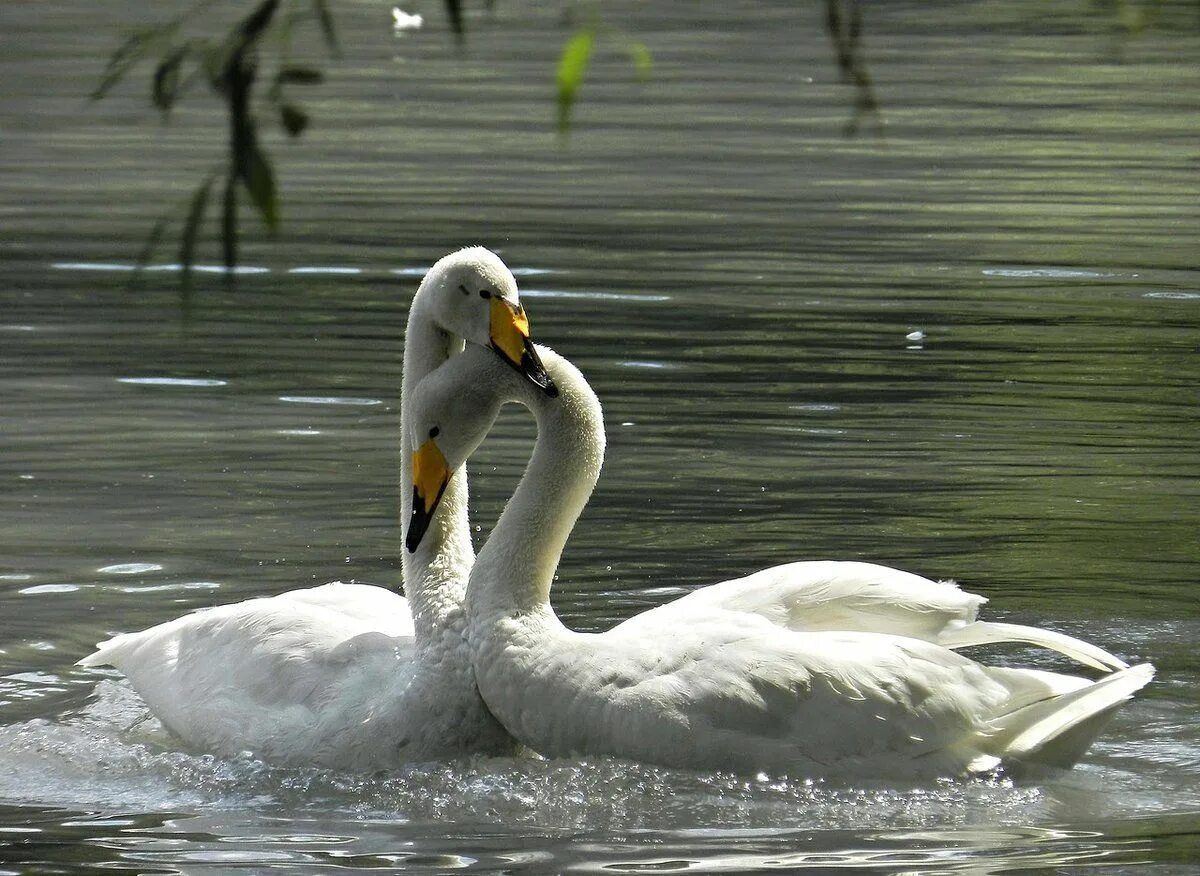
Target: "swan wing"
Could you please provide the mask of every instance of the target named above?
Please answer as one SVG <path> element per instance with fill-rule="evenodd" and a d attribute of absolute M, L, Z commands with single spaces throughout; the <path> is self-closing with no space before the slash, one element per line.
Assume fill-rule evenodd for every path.
<path fill-rule="evenodd" d="M 725 611 L 758 615 L 785 629 L 800 631 L 842 630 L 887 633 L 933 641 L 945 631 L 975 621 L 979 608 L 987 599 L 964 591 L 951 582 L 936 582 L 892 568 L 863 562 L 809 561 L 779 565 L 739 578 L 704 587 L 640 616 L 645 617 Z"/>
<path fill-rule="evenodd" d="M 644 638 L 651 628 L 616 629 L 589 658 L 590 678 L 577 677 L 570 697 L 585 710 L 574 730 L 572 746 L 682 767 L 772 772 L 839 779 L 963 775 L 988 771 L 1002 765 L 1021 769 L 1031 764 L 1068 766 L 1080 757 L 1115 708 L 1149 680 L 1154 670 L 1147 666 L 1116 672 L 1095 682 L 1051 672 L 987 667 L 935 643 L 887 634 L 848 631 L 793 633 L 757 618 L 695 618 L 688 627 L 657 630 L 654 639 Z"/>
<path fill-rule="evenodd" d="M 603 702 L 578 729 L 584 739 L 600 737 L 608 752 L 681 767 L 773 772 L 802 776 L 874 778 L 961 774 L 994 767 L 998 761 L 979 745 L 977 730 L 1005 708 L 1009 695 L 1005 686 L 988 676 L 984 668 L 957 653 L 920 640 L 876 633 L 846 632 L 793 633 L 759 620 L 697 620 L 683 629 L 661 629 L 647 647 L 646 629 L 625 631 L 595 656 L 598 677 L 589 683 Z M 625 636 L 635 632 L 639 646 Z"/>
<path fill-rule="evenodd" d="M 1108 671 L 1126 668 L 1126 663 L 1103 649 L 1062 633 L 1016 624 L 978 622 L 977 614 L 986 598 L 961 590 L 955 582 L 938 582 L 892 568 L 863 562 L 810 561 L 775 566 L 744 577 L 708 586 L 642 615 L 654 624 L 726 612 L 756 614 L 783 628 L 795 631 L 852 631 L 881 633 L 920 639 L 954 649 L 986 644 L 1024 643 L 1051 649 L 1093 668 Z"/>
<path fill-rule="evenodd" d="M 382 588 L 336 584 L 197 611 L 140 632 L 119 635 L 99 645 L 97 651 L 80 661 L 81 666 L 112 665 L 125 674 L 157 718 L 172 732 L 191 745 L 228 754 L 249 750 L 284 760 L 299 755 L 316 762 L 327 760 L 332 748 L 349 743 L 342 731 L 366 721 L 389 692 L 402 682 L 414 652 L 406 600 Z"/>

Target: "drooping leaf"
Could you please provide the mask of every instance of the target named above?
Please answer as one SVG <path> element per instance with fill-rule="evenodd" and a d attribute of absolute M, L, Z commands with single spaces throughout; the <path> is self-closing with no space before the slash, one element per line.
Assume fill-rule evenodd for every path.
<path fill-rule="evenodd" d="M 237 216 L 236 203 L 237 177 L 232 171 L 226 175 L 221 215 L 221 236 L 223 263 L 230 277 L 236 267 L 237 261 Z"/>
<path fill-rule="evenodd" d="M 314 9 L 327 47 L 331 53 L 336 57 L 340 56 L 340 52 L 333 18 L 327 0 L 313 0 Z"/>
<path fill-rule="evenodd" d="M 637 78 L 642 81 L 649 79 L 653 69 L 653 63 L 650 51 L 643 43 L 629 39 L 626 43 L 626 48 L 633 62 Z"/>
<path fill-rule="evenodd" d="M 212 186 L 217 176 L 213 173 L 200 185 L 192 196 L 182 230 L 179 252 L 179 258 L 185 282 L 190 276 L 194 260 L 195 249 L 199 230 L 206 208 Z"/>
<path fill-rule="evenodd" d="M 462 39 L 465 35 L 465 27 L 460 0 L 445 0 L 445 5 L 448 18 L 453 32 L 457 38 Z"/>
<path fill-rule="evenodd" d="M 180 84 L 180 71 L 183 63 L 190 51 L 190 46 L 186 44 L 169 53 L 158 65 L 153 76 L 152 97 L 155 106 L 165 113 L 170 111 L 179 92 Z"/>
<path fill-rule="evenodd" d="M 248 150 L 241 167 L 241 176 L 253 203 L 270 232 L 276 232 L 279 220 L 279 209 L 273 172 L 267 157 L 258 146 L 256 138 L 251 137 Z"/>
<path fill-rule="evenodd" d="M 240 27 L 242 47 L 247 47 L 259 38 L 269 25 L 279 4 L 279 0 L 264 0 L 257 9 L 244 20 Z"/>
<path fill-rule="evenodd" d="M 170 213 L 158 217 L 140 251 L 135 264 L 135 275 L 143 270 L 149 262 L 161 241 L 170 218 Z"/>
<path fill-rule="evenodd" d="M 109 59 L 98 85 L 90 94 L 91 100 L 100 100 L 136 65 L 155 49 L 161 41 L 174 31 L 174 25 L 170 26 L 156 26 L 140 29 L 129 36 L 117 49 Z"/>
<path fill-rule="evenodd" d="M 289 84 L 317 84 L 323 81 L 325 75 L 319 70 L 313 68 L 290 66 L 279 70 L 278 81 Z"/>
<path fill-rule="evenodd" d="M 559 62 L 556 80 L 557 84 L 558 128 L 561 133 L 566 133 L 570 124 L 570 114 L 590 61 L 594 42 L 594 31 L 590 28 L 584 28 L 570 37 L 565 45 Z"/>
<path fill-rule="evenodd" d="M 282 104 L 279 108 L 281 121 L 288 134 L 293 137 L 301 135 L 308 125 L 309 117 L 304 111 L 291 104 Z"/>

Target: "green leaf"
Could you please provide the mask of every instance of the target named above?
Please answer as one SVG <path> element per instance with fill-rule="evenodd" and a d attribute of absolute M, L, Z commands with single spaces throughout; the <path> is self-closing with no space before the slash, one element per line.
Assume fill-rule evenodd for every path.
<path fill-rule="evenodd" d="M 321 71 L 313 68 L 299 67 L 286 67 L 280 70 L 277 78 L 280 82 L 292 84 L 317 84 L 323 81 L 324 76 Z"/>
<path fill-rule="evenodd" d="M 204 215 L 212 186 L 217 176 L 213 173 L 200 185 L 192 196 L 183 227 L 179 251 L 179 258 L 185 282 L 190 276 L 194 260 L 194 255 L 199 228 Z"/>
<path fill-rule="evenodd" d="M 651 55 L 645 44 L 630 39 L 626 44 L 626 48 L 633 62 L 637 78 L 642 81 L 649 79 L 653 69 L 653 63 Z"/>
<path fill-rule="evenodd" d="M 295 137 L 301 135 L 308 125 L 309 117 L 304 111 L 291 104 L 284 104 L 279 107 L 282 124 L 289 135 Z"/>
<path fill-rule="evenodd" d="M 559 63 L 557 74 L 558 106 L 558 130 L 564 134 L 570 126 L 570 114 L 591 58 L 594 41 L 594 32 L 588 27 L 570 37 L 564 47 Z"/>
<path fill-rule="evenodd" d="M 313 0 L 313 4 L 327 48 L 335 57 L 340 56 L 340 49 L 338 43 L 334 21 L 328 5 L 327 0 Z"/>
<path fill-rule="evenodd" d="M 153 104 L 165 113 L 171 109 L 178 94 L 180 85 L 180 69 L 190 50 L 190 46 L 185 44 L 168 54 L 159 64 L 155 71 L 153 79 L 152 96 Z"/>
<path fill-rule="evenodd" d="M 269 231 L 276 231 L 279 221 L 279 212 L 276 188 L 272 169 L 265 155 L 258 146 L 256 139 L 251 135 L 246 144 L 246 152 L 240 165 L 240 174 L 253 202 Z"/>

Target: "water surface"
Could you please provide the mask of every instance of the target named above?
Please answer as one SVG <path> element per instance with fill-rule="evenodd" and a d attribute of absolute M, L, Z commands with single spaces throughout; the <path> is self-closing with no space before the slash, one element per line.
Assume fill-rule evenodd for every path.
<path fill-rule="evenodd" d="M 15 5 L 3 10 L 0 280 L 0 871 L 212 872 L 397 868 L 609 872 L 826 868 L 984 872 L 1097 865 L 1180 872 L 1200 854 L 1200 735 L 1197 731 L 1200 430 L 1199 116 L 1195 6 L 1164 4 L 1157 27 L 1125 35 L 1103 11 L 1016 2 L 869 6 L 863 47 L 882 113 L 845 140 L 855 96 L 832 63 L 820 6 L 606 3 L 604 15 L 648 44 L 657 64 L 648 84 L 636 83 L 618 42 L 600 45 L 568 144 L 554 136 L 550 76 L 565 31 L 556 6 L 505 1 L 471 17 L 467 47 L 455 49 L 433 5 L 424 31 L 394 39 L 387 6 L 337 4 L 346 57 L 307 99 L 315 126 L 300 142 L 267 138 L 284 193 L 285 227 L 269 242 L 248 217 L 238 285 L 201 270 L 185 300 L 170 246 L 131 287 L 130 265 L 162 204 L 185 199 L 221 150 L 221 118 L 198 96 L 160 128 L 139 79 L 96 106 L 83 100 L 120 31 L 143 15 L 137 4 Z M 517 272 L 537 336 L 577 362 L 602 398 L 610 443 L 604 473 L 561 567 L 554 602 L 570 625 L 594 631 L 698 586 L 796 558 L 865 559 L 960 583 L 991 598 L 990 617 L 1066 630 L 1160 671 L 1072 773 L 1027 786 L 1003 781 L 847 788 L 752 777 L 679 773 L 611 760 L 509 760 L 423 765 L 369 778 L 183 751 L 114 673 L 73 667 L 98 639 L 206 606 L 338 579 L 398 586 L 398 393 L 405 309 L 423 269 L 446 251 L 473 242 L 497 248 Z M 533 425 L 512 410 L 472 464 L 473 511 L 482 541 L 524 466 Z M 1016 652 L 992 659 L 1061 669 L 1050 655 Z M 203 240 L 200 261 L 211 267 L 218 248 Z"/>

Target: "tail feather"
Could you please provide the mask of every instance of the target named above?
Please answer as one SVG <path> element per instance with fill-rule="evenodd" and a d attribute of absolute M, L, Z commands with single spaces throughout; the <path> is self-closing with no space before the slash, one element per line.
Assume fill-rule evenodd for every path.
<path fill-rule="evenodd" d="M 941 633 L 936 642 L 946 648 L 954 649 L 987 644 L 1017 642 L 1044 647 L 1069 657 L 1084 665 L 1107 672 L 1128 669 L 1128 664 L 1099 647 L 1059 632 L 1021 625 L 978 621 Z"/>
<path fill-rule="evenodd" d="M 86 667 L 93 667 L 109 665 L 116 665 L 116 660 L 122 655 L 132 638 L 131 634 L 120 634 L 105 641 L 98 643 L 94 652 L 78 660 L 76 665 Z"/>
<path fill-rule="evenodd" d="M 997 752 L 1011 771 L 1028 772 L 1040 767 L 1068 768 L 1080 758 L 1120 705 L 1153 679 L 1155 669 L 1151 664 L 1140 664 L 1113 673 L 1092 683 L 1019 707 L 995 720 L 985 748 Z"/>

